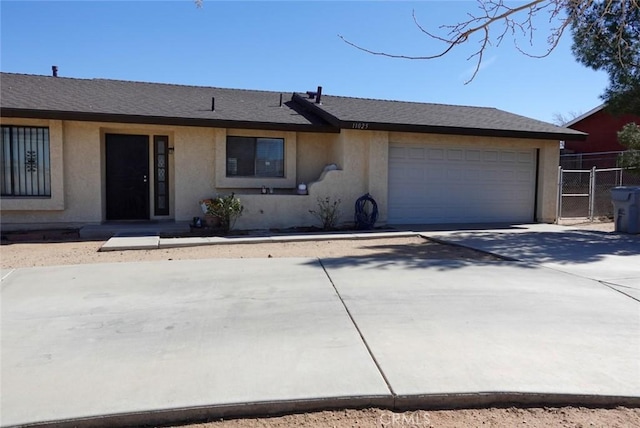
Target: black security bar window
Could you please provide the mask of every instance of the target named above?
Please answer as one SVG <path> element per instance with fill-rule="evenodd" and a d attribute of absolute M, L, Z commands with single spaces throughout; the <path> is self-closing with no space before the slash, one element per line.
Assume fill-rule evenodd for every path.
<path fill-rule="evenodd" d="M 49 128 L 43 127 L 1 126 L 0 159 L 0 188 L 2 196 L 35 197 L 51 197 Z"/>

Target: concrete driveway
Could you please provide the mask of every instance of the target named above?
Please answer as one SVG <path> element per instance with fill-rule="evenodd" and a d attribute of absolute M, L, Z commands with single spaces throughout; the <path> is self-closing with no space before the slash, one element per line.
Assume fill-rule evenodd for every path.
<path fill-rule="evenodd" d="M 91 426 L 173 422 L 196 418 L 355 406 L 409 407 L 416 406 L 460 406 L 496 403 L 577 404 L 640 404 L 640 302 L 598 280 L 526 262 L 473 262 L 406 259 L 341 258 L 337 259 L 254 259 L 178 261 L 92 265 L 23 269 L 10 272 L 2 280 L 2 395 L 0 424 L 8 426 L 55 422 L 60 426 Z M 612 243 L 608 251 L 616 257 L 626 257 Z M 603 265 L 598 274 L 610 276 Z"/>
<path fill-rule="evenodd" d="M 522 261 L 592 279 L 605 283 L 630 296 L 640 300 L 640 235 L 633 235 L 580 230 L 560 226 L 539 224 L 489 230 L 468 231 L 423 232 L 423 236 L 488 252 L 512 259 Z"/>

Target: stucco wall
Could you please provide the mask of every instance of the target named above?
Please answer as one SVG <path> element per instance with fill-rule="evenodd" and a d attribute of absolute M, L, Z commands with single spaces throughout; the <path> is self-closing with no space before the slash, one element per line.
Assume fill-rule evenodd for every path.
<path fill-rule="evenodd" d="M 310 183 L 317 180 L 320 176 L 324 167 L 328 164 L 338 162 L 332 156 L 331 152 L 334 145 L 337 144 L 338 134 L 299 133 L 297 140 L 297 175 L 298 183 Z"/>
<path fill-rule="evenodd" d="M 176 128 L 174 140 L 175 148 L 174 152 L 175 172 L 174 176 L 175 188 L 175 219 L 181 221 L 189 220 L 196 216 L 202 216 L 198 203 L 202 199 L 211 198 L 215 192 L 215 182 L 214 167 L 216 159 L 216 147 L 215 142 L 224 134 L 224 130 L 204 128 Z"/>
<path fill-rule="evenodd" d="M 340 200 L 340 215 L 338 224 L 349 224 L 354 222 L 355 202 L 361 196 L 369 192 L 379 205 L 379 224 L 383 224 L 386 218 L 388 163 L 388 133 L 379 131 L 365 131 L 343 130 L 339 135 L 325 137 L 328 143 L 324 151 L 318 143 L 316 150 L 304 151 L 299 149 L 299 157 L 301 164 L 315 175 L 318 169 L 322 170 L 326 164 L 336 164 L 340 169 L 326 171 L 308 184 L 309 195 L 281 195 L 237 194 L 246 209 L 243 214 L 235 226 L 240 229 L 282 228 L 283 227 L 320 225 L 320 220 L 308 211 L 313 210 L 318 211 L 318 199 Z M 305 136 L 298 139 L 317 142 L 321 139 L 316 136 Z M 323 151 L 326 156 L 319 156 Z"/>
<path fill-rule="evenodd" d="M 104 134 L 108 133 L 145 134 L 150 136 L 150 150 L 152 155 L 153 135 L 169 135 L 170 188 L 171 214 L 157 218 L 188 222 L 195 216 L 203 216 L 197 201 L 220 194 L 234 192 L 240 196 L 246 210 L 235 227 L 243 229 L 278 228 L 319 224 L 309 210 L 317 209 L 317 198 L 341 199 L 341 223 L 353 223 L 354 205 L 357 198 L 368 192 L 377 201 L 379 209 L 379 224 L 385 224 L 387 217 L 388 157 L 389 143 L 426 143 L 481 147 L 528 148 L 539 150 L 539 177 L 537 199 L 537 217 L 539 221 L 550 222 L 555 219 L 558 154 L 558 141 L 459 136 L 352 130 L 344 130 L 339 134 L 325 134 L 243 130 L 229 131 L 234 135 L 277 137 L 286 138 L 286 177 L 274 185 L 276 195 L 260 195 L 261 184 L 270 185 L 266 180 L 250 179 L 243 188 L 225 178 L 226 129 L 100 123 L 94 122 L 2 120 L 7 124 L 29 124 L 50 127 L 52 159 L 56 160 L 51 174 L 59 183 L 54 189 L 55 197 L 65 202 L 55 210 L 28 204 L 37 203 L 23 199 L 24 207 L 18 211 L 12 208 L 13 201 L 7 197 L 2 200 L 2 224 L 4 228 L 21 225 L 76 223 L 97 223 L 105 220 Z M 301 182 L 308 183 L 309 195 L 295 195 L 296 185 Z M 336 164 L 339 170 L 322 173 L 326 164 Z M 153 171 L 153 156 L 150 156 L 150 171 Z"/>
<path fill-rule="evenodd" d="M 104 137 L 105 133 L 145 134 L 150 136 L 150 172 L 153 168 L 153 135 L 169 135 L 169 147 L 173 147 L 174 131 L 182 134 L 190 132 L 193 128 L 181 128 L 177 130 L 160 126 L 153 126 L 71 121 L 48 121 L 4 118 L 2 123 L 9 125 L 49 126 L 51 150 L 52 201 L 55 201 L 55 209 L 47 206 L 47 200 L 40 198 L 3 198 L 0 207 L 1 220 L 3 229 L 8 230 L 29 227 L 73 226 L 104 221 L 106 208 L 105 201 L 104 151 Z M 173 159 L 170 154 L 170 203 L 173 208 L 175 195 Z M 173 218 L 173 216 L 154 217 L 151 209 L 152 218 Z M 153 191 L 153 180 L 150 187 Z"/>

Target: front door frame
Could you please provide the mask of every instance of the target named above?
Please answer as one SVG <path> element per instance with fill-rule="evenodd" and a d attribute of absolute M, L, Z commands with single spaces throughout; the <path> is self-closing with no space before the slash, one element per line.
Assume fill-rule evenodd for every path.
<path fill-rule="evenodd" d="M 105 220 L 110 221 L 125 221 L 132 220 L 145 221 L 150 219 L 150 174 L 149 155 L 150 139 L 148 134 L 122 133 L 109 132 L 105 134 L 105 158 Z M 129 160 L 134 161 L 130 167 L 136 170 L 133 174 L 129 171 L 128 185 L 133 186 L 129 192 L 122 190 L 122 199 L 118 200 L 118 186 L 122 186 L 121 182 L 113 181 L 114 177 L 109 177 L 113 172 L 114 165 L 109 165 L 110 159 L 119 162 Z M 116 142 L 118 137 L 131 140 L 132 145 L 139 144 L 136 158 L 126 158 L 122 156 L 127 150 L 123 146 L 124 142 Z M 130 204 L 128 198 L 137 198 L 137 204 Z M 118 203 L 125 205 L 119 209 L 112 206 Z M 133 155 L 137 152 L 132 148 L 129 154 Z M 130 206 L 131 213 L 127 214 L 127 205 Z M 140 147 L 144 139 L 144 150 Z M 114 149 L 117 155 L 109 152 Z M 124 163 L 115 165 L 124 166 Z M 121 146 L 116 148 L 119 143 Z M 110 140 L 112 144 L 110 149 Z"/>

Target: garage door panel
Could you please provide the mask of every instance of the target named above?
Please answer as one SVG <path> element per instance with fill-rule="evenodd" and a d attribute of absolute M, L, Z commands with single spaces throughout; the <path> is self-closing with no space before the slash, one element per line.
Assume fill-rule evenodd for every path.
<path fill-rule="evenodd" d="M 425 159 L 425 149 L 423 148 L 413 148 L 409 149 L 408 154 L 409 158 L 413 160 L 421 160 Z"/>
<path fill-rule="evenodd" d="M 403 159 L 406 157 L 405 153 L 406 149 L 403 147 L 390 147 L 389 152 L 389 158 L 392 159 Z"/>
<path fill-rule="evenodd" d="M 436 148 L 438 149 L 429 148 L 427 151 L 428 156 L 427 156 L 429 160 L 443 160 L 445 156 L 445 151 L 444 149 Z"/>
<path fill-rule="evenodd" d="M 531 149 L 469 148 L 456 147 L 445 148 L 415 145 L 390 144 L 389 153 L 389 222 L 398 224 L 429 223 L 502 222 L 529 221 L 533 219 L 535 192 L 535 151 Z"/>
<path fill-rule="evenodd" d="M 450 161 L 463 161 L 465 156 L 465 154 L 464 150 L 460 149 L 448 149 L 447 152 L 447 159 Z"/>

